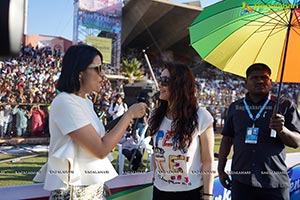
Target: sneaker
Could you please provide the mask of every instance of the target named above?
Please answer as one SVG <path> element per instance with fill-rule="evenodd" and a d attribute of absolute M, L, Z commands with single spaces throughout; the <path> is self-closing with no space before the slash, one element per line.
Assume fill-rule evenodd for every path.
<path fill-rule="evenodd" d="M 134 167 L 133 165 L 131 169 L 134 171 L 137 171 L 139 167 L 138 165 L 134 165 Z"/>
<path fill-rule="evenodd" d="M 140 162 L 139 167 L 143 167 L 141 168 L 146 167 L 148 167 L 142 163 L 141 164 Z"/>

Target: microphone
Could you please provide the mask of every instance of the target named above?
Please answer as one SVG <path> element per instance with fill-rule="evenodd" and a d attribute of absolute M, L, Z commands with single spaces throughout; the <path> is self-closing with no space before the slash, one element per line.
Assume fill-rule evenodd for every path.
<path fill-rule="evenodd" d="M 147 52 L 145 51 L 147 50 L 151 47 L 148 46 L 142 50 L 143 53 Z"/>
<path fill-rule="evenodd" d="M 105 130 L 108 132 L 119 122 L 123 115 L 120 116 L 115 119 L 111 121 L 105 126 Z"/>
<path fill-rule="evenodd" d="M 140 91 L 137 97 L 137 103 L 142 102 L 147 104 L 148 105 L 150 104 L 149 99 L 148 92 L 143 90 L 141 91 Z M 107 132 L 111 130 L 120 120 L 121 118 L 124 114 L 115 119 L 109 122 L 105 127 L 105 128 Z M 134 123 L 132 127 L 132 131 L 136 131 L 138 127 L 138 124 L 139 120 L 143 119 L 143 117 L 139 118 L 134 119 Z"/>

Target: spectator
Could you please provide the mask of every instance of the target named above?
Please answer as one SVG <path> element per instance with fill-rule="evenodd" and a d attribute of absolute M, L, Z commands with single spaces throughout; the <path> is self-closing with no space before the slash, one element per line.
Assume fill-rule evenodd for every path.
<path fill-rule="evenodd" d="M 50 104 L 58 92 L 55 85 L 60 75 L 63 52 L 60 56 L 58 51 L 56 54 L 46 56 L 38 46 L 34 47 L 28 46 L 23 47 L 19 57 L 11 58 L 7 58 L 1 63 L 0 84 L 0 101 L 5 105 L 14 93 L 17 97 L 17 101 L 24 103 L 33 103 L 34 97 L 38 93 L 40 97 L 40 103 Z M 198 99 L 201 99 L 200 105 L 204 107 L 210 107 L 216 111 L 215 119 L 217 123 L 222 122 L 221 117 L 221 109 L 217 109 L 228 105 L 236 99 L 243 97 L 246 91 L 244 88 L 244 79 L 219 70 L 209 65 L 204 68 L 204 70 L 197 74 L 196 81 L 198 84 L 199 90 L 197 94 Z M 104 76 L 104 84 L 97 98 L 101 98 L 101 103 L 105 100 L 111 104 L 111 97 L 119 93 L 123 93 L 124 82 L 119 79 L 114 87 L 108 79 Z M 123 52 L 125 58 L 130 60 L 136 57 L 143 63 L 141 68 L 144 72 L 145 76 L 151 79 L 149 70 L 142 66 L 147 66 L 144 57 L 139 57 L 139 52 L 135 49 L 131 49 Z M 296 103 L 296 91 L 300 91 L 300 84 L 284 84 L 282 88 L 282 96 L 287 96 L 292 98 Z M 158 77 L 162 71 L 161 60 L 153 58 L 151 60 L 154 72 Z M 273 82 L 273 88 L 269 91 L 273 94 L 277 94 L 277 84 Z M 116 68 L 109 66 L 111 72 L 115 74 L 120 74 L 120 71 Z M 108 68 L 105 68 L 107 74 Z M 101 95 L 106 93 L 108 95 Z"/>
<path fill-rule="evenodd" d="M 12 137 L 13 133 L 12 132 L 12 128 L 13 116 L 12 109 L 11 105 L 8 104 L 4 106 L 4 117 L 3 132 L 4 136 L 11 137 Z"/>
<path fill-rule="evenodd" d="M 108 114 L 108 110 L 110 106 L 109 102 L 106 101 L 102 102 L 102 104 L 99 112 L 98 113 L 99 120 L 100 119 L 103 123 L 105 127 L 110 121 L 111 119 L 109 112 Z"/>
<path fill-rule="evenodd" d="M 132 126 L 130 125 L 125 133 L 119 143 L 122 144 L 122 152 L 128 160 L 130 165 L 130 167 L 133 171 L 137 171 L 140 166 L 142 166 L 142 156 L 143 156 L 140 150 L 139 149 L 138 143 L 139 139 L 138 135 L 132 131 Z"/>
<path fill-rule="evenodd" d="M 40 137 L 44 135 L 45 126 L 45 122 L 46 114 L 44 110 L 42 109 L 41 108 L 39 104 L 36 104 L 31 107 L 31 108 L 28 115 L 31 119 L 31 136 L 34 137 Z"/>
<path fill-rule="evenodd" d="M 5 134 L 4 133 L 4 124 L 5 120 L 4 113 L 4 106 L 2 105 L 0 105 L 0 137 L 3 138 Z"/>
<path fill-rule="evenodd" d="M 28 124 L 28 112 L 25 105 L 23 105 L 19 107 L 19 105 L 17 105 L 13 108 L 12 112 L 15 116 L 16 114 L 16 122 L 17 136 L 19 137 L 23 137 L 25 136 Z"/>
<path fill-rule="evenodd" d="M 300 112 L 300 92 L 298 92 L 296 99 L 296 103 L 299 114 Z"/>
<path fill-rule="evenodd" d="M 111 105 L 108 112 L 109 112 L 109 113 L 112 117 L 113 120 L 121 116 L 126 112 L 128 108 L 126 103 L 122 101 L 124 100 L 123 99 L 121 95 L 122 94 L 118 94 L 115 96 L 115 100 Z"/>

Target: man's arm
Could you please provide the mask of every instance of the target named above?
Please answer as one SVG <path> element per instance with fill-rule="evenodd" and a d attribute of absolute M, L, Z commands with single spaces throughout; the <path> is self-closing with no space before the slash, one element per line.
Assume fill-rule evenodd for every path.
<path fill-rule="evenodd" d="M 223 136 L 220 147 L 219 152 L 218 170 L 219 178 L 221 183 L 226 189 L 230 189 L 231 187 L 231 181 L 228 175 L 225 171 L 226 161 L 227 163 L 227 158 L 230 152 L 232 144 L 233 144 L 232 137 L 227 136 Z"/>
<path fill-rule="evenodd" d="M 287 146 L 294 148 L 299 148 L 300 146 L 300 133 L 292 131 L 291 131 L 285 127 L 284 127 L 281 133 L 280 131 L 279 134 L 278 134 L 282 142 Z"/>

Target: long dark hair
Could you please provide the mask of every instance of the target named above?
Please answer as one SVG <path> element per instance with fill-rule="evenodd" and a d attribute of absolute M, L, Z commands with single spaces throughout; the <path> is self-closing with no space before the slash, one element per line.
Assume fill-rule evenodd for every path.
<path fill-rule="evenodd" d="M 57 88 L 60 92 L 64 92 L 71 93 L 78 92 L 80 88 L 79 75 L 79 73 L 87 69 L 88 65 L 92 63 L 94 58 L 98 55 L 100 56 L 101 60 L 102 61 L 103 61 L 103 57 L 102 55 L 95 47 L 83 44 L 78 44 L 80 45 L 74 45 L 68 48 L 63 58 L 61 74 L 57 84 Z"/>
<path fill-rule="evenodd" d="M 174 138 L 178 139 L 177 140 L 176 144 L 179 149 L 184 149 L 190 145 L 192 141 L 192 135 L 198 125 L 198 116 L 197 114 L 198 104 L 195 92 L 196 92 L 195 78 L 192 72 L 187 65 L 179 64 L 173 64 L 169 63 L 165 65 L 165 69 L 169 70 L 170 76 L 170 81 L 168 86 L 170 91 L 170 97 L 171 101 L 169 106 L 167 101 L 159 99 L 151 117 L 149 121 L 149 131 L 148 133 L 152 136 L 157 133 L 162 122 L 167 113 L 167 109 L 170 108 L 173 114 L 173 119 L 171 127 L 175 132 Z"/>

